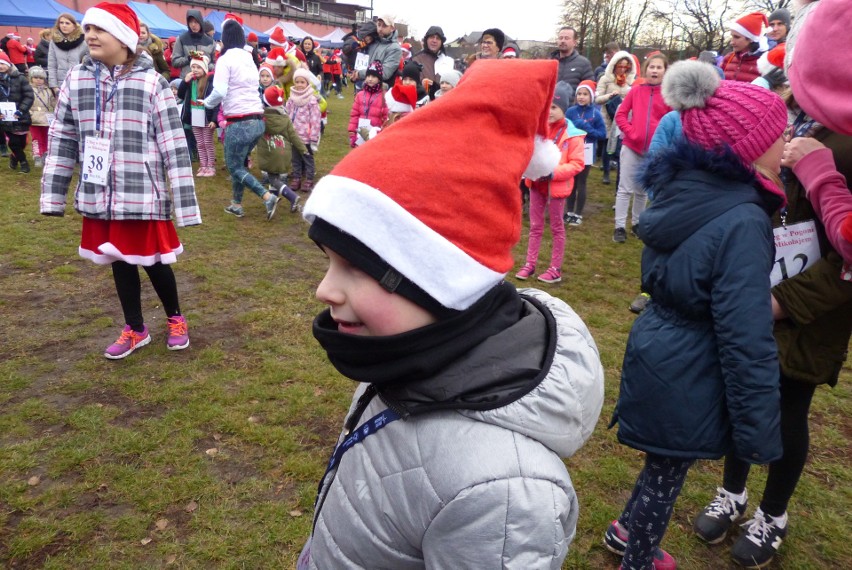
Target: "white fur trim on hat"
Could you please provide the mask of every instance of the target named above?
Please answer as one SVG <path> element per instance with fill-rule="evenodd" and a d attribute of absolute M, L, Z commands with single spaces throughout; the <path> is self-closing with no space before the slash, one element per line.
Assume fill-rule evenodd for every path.
<path fill-rule="evenodd" d="M 532 155 L 523 175 L 527 179 L 534 180 L 553 173 L 561 158 L 561 153 L 559 149 L 553 141 L 540 136 L 536 136 L 534 144 L 534 150 Z"/>
<path fill-rule="evenodd" d="M 385 92 L 385 99 L 388 109 L 390 113 L 411 113 L 414 109 L 411 105 L 402 101 L 398 101 L 393 97 L 391 89 Z"/>
<path fill-rule="evenodd" d="M 359 181 L 336 175 L 326 175 L 318 183 L 304 207 L 303 216 L 311 223 L 318 217 L 358 239 L 386 262 L 444 306 L 456 310 L 465 310 L 503 279 L 503 275 L 481 264 L 449 240 L 413 215 L 386 194 Z M 405 248 L 387 246 L 405 242 Z"/>
<path fill-rule="evenodd" d="M 81 27 L 85 29 L 85 25 L 93 25 L 106 31 L 115 37 L 119 42 L 128 47 L 131 51 L 135 52 L 137 47 L 139 37 L 137 33 L 118 18 L 107 11 L 96 7 L 92 7 L 87 10 L 81 23 Z"/>

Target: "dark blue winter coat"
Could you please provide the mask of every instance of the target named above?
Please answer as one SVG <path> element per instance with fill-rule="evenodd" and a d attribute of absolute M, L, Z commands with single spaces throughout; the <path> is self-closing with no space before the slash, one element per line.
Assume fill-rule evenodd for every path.
<path fill-rule="evenodd" d="M 630 332 L 623 363 L 620 394 L 612 422 L 619 422 L 618 440 L 639 450 L 673 457 L 718 459 L 730 451 L 750 463 L 766 463 L 781 457 L 779 397 L 779 371 L 771 308 L 769 275 L 774 261 L 774 245 L 770 215 L 780 204 L 780 199 L 762 188 L 753 174 L 730 153 L 715 154 L 682 142 L 651 157 L 639 179 L 655 195 L 654 201 L 639 219 L 638 232 L 646 246 L 642 256 L 642 289 L 651 295 L 651 301 Z"/>

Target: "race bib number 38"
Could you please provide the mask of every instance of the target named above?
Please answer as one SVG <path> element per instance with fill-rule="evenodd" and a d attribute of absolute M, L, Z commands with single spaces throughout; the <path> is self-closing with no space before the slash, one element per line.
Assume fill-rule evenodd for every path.
<path fill-rule="evenodd" d="M 778 227 L 773 230 L 776 252 L 776 257 L 770 277 L 771 283 L 773 287 L 782 281 L 803 272 L 812 265 L 820 258 L 820 252 L 815 222 L 811 220 L 782 227 Z"/>
<path fill-rule="evenodd" d="M 85 140 L 84 153 L 84 157 L 81 171 L 81 175 L 84 182 L 99 185 L 107 185 L 107 175 L 109 171 L 110 143 L 110 139 L 92 136 L 87 136 Z"/>

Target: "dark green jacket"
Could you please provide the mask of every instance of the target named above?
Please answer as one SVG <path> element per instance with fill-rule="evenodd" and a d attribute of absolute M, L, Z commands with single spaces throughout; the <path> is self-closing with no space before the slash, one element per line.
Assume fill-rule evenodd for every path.
<path fill-rule="evenodd" d="M 795 179 L 787 186 L 788 206 L 786 222 L 790 224 L 811 219 L 816 220 L 822 258 L 805 271 L 778 284 L 772 290 L 773 295 L 790 318 L 777 321 L 774 329 L 782 374 L 793 379 L 810 383 L 835 385 L 842 366 L 846 358 L 852 325 L 852 282 L 840 280 L 842 260 L 826 238 L 824 228 L 817 218 L 801 184 Z M 832 150 L 838 171 L 852 181 L 852 137 L 841 135 L 823 129 L 814 137 Z M 776 217 L 774 226 L 780 225 L 780 218 Z"/>
<path fill-rule="evenodd" d="M 265 128 L 265 133 L 258 141 L 257 145 L 258 155 L 258 161 L 260 169 L 272 174 L 284 174 L 289 172 L 291 168 L 291 153 L 289 143 L 300 153 L 304 155 L 309 151 L 298 135 L 290 119 L 283 111 L 283 107 L 279 108 L 268 107 L 264 110 Z"/>

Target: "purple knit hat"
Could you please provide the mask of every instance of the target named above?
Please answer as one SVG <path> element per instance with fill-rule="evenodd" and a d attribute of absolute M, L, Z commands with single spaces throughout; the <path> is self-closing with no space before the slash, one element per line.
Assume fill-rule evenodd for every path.
<path fill-rule="evenodd" d="M 768 150 L 780 137 L 787 125 L 787 113 L 785 105 L 779 96 L 763 87 L 743 82 L 721 80 L 711 65 L 697 61 L 681 61 L 672 65 L 664 76 L 662 87 L 663 98 L 671 108 L 680 112 L 684 135 L 687 139 L 708 149 L 727 144 L 745 164 L 751 164 Z"/>

